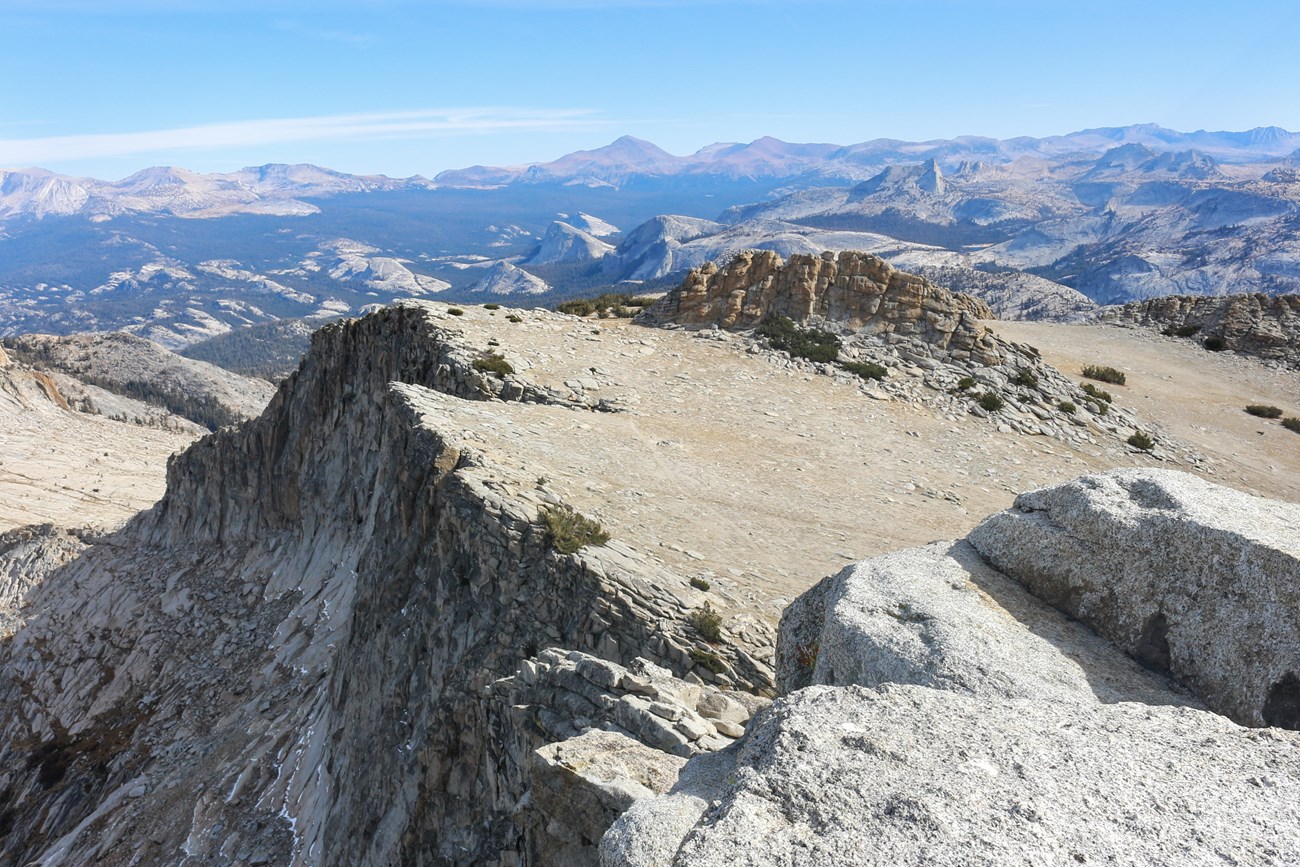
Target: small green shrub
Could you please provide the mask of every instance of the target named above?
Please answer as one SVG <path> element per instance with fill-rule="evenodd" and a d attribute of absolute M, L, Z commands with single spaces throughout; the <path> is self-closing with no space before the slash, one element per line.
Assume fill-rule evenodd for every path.
<path fill-rule="evenodd" d="M 1216 336 L 1210 336 L 1204 340 L 1203 345 L 1206 350 L 1213 352 L 1219 352 L 1223 351 L 1227 348 L 1226 343 L 1222 337 Z"/>
<path fill-rule="evenodd" d="M 688 653 L 692 661 L 714 674 L 720 674 L 726 670 L 726 665 L 717 654 L 696 648 L 692 648 Z"/>
<path fill-rule="evenodd" d="M 988 412 L 995 412 L 1002 409 L 1005 405 L 1005 401 L 998 395 L 994 392 L 990 391 L 984 393 L 979 396 L 978 401 L 979 405 Z"/>
<path fill-rule="evenodd" d="M 594 298 L 574 299 L 560 303 L 555 309 L 559 312 L 583 317 L 596 314 L 602 318 L 613 316 L 624 318 L 630 318 L 640 311 L 629 309 L 649 307 L 655 300 L 641 297 L 635 297 L 620 293 L 606 293 Z"/>
<path fill-rule="evenodd" d="M 1300 418 L 1294 417 L 1288 417 L 1283 419 L 1281 423 L 1284 428 L 1300 434 Z"/>
<path fill-rule="evenodd" d="M 1029 388 L 1034 388 L 1038 386 L 1039 379 L 1031 370 L 1023 368 L 1017 371 L 1016 375 L 1012 380 L 1014 384 Z"/>
<path fill-rule="evenodd" d="M 447 314 L 454 316 L 460 316 L 464 315 L 464 310 L 460 308 L 452 307 L 447 310 Z"/>
<path fill-rule="evenodd" d="M 973 377 L 965 376 L 958 380 L 955 390 L 964 392 L 969 390 L 977 385 L 976 381 Z"/>
<path fill-rule="evenodd" d="M 523 321 L 521 317 L 515 314 L 509 314 L 506 318 L 509 322 L 518 324 Z"/>
<path fill-rule="evenodd" d="M 1165 328 L 1162 333 L 1166 336 L 1183 337 L 1189 337 L 1195 335 L 1202 329 L 1201 325 L 1186 324 L 1181 326 Z"/>
<path fill-rule="evenodd" d="M 1099 402 L 1106 404 L 1113 402 L 1113 397 L 1110 393 L 1100 389 L 1090 383 L 1081 383 L 1081 390 L 1085 393 Z"/>
<path fill-rule="evenodd" d="M 1106 366 L 1089 365 L 1083 368 L 1082 373 L 1084 377 L 1118 385 L 1124 385 L 1126 382 L 1126 375 L 1122 372 L 1112 367 Z"/>
<path fill-rule="evenodd" d="M 803 358 L 816 362 L 834 362 L 839 354 L 840 342 L 838 337 L 826 331 L 814 328 L 800 329 L 790 318 L 783 316 L 766 318 L 756 329 L 756 334 L 766 338 L 774 349 L 786 351 L 793 357 Z"/>
<path fill-rule="evenodd" d="M 601 546 L 609 541 L 610 535 L 598 522 L 579 513 L 566 505 L 544 509 L 542 516 L 546 529 L 547 542 L 555 550 L 563 554 L 571 554 L 586 546 Z"/>
<path fill-rule="evenodd" d="M 1245 412 L 1254 416 L 1271 419 L 1281 418 L 1283 412 L 1281 408 L 1269 405 L 1246 405 Z"/>
<path fill-rule="evenodd" d="M 1073 414 L 1077 411 L 1077 407 L 1073 402 L 1067 401 L 1061 401 L 1058 405 L 1058 409 L 1068 414 Z"/>
<path fill-rule="evenodd" d="M 489 310 L 498 310 L 501 308 L 500 304 L 493 302 L 487 302 L 482 305 L 484 309 Z"/>
<path fill-rule="evenodd" d="M 711 583 L 702 577 L 697 576 L 691 578 L 689 582 L 691 586 L 699 590 L 707 592 L 711 589 Z"/>
<path fill-rule="evenodd" d="M 721 634 L 722 616 L 712 608 L 713 607 L 706 601 L 703 607 L 692 611 L 688 616 L 688 623 L 708 641 L 715 643 L 721 640 Z"/>
<path fill-rule="evenodd" d="M 514 373 L 514 369 L 501 354 L 489 352 L 484 356 L 474 361 L 472 365 L 475 370 L 485 373 L 489 373 L 501 378 Z"/>
<path fill-rule="evenodd" d="M 1155 445 L 1155 441 L 1147 434 L 1141 431 L 1137 431 L 1127 439 L 1127 444 L 1144 451 L 1151 451 Z"/>
<path fill-rule="evenodd" d="M 846 361 L 839 364 L 847 372 L 855 374 L 865 380 L 883 380 L 887 375 L 887 368 L 877 363 L 869 362 Z"/>

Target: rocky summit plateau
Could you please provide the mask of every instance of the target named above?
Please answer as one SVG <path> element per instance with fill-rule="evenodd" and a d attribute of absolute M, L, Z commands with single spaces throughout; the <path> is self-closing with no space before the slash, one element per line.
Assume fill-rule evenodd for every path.
<path fill-rule="evenodd" d="M 859 252 L 782 255 L 767 250 L 700 267 L 633 320 L 414 299 L 324 327 L 257 417 L 210 431 L 168 462 L 163 498 L 113 529 L 79 530 L 47 522 L 0 534 L 0 864 L 211 865 L 1210 864 L 1300 864 L 1300 440 L 1280 424 L 1241 412 L 1244 395 L 1296 408 L 1300 370 L 1241 352 L 1216 353 L 1144 326 L 992 322 L 988 305 Z M 0 360 L 13 405 L 46 417 L 75 412 L 40 363 L 88 373 L 94 353 L 41 339 Z M 1102 398 L 1080 370 L 1105 361 L 1127 375 Z"/>

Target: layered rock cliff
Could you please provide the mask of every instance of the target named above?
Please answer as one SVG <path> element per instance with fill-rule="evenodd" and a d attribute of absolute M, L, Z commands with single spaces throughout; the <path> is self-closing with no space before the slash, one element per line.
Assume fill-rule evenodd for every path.
<path fill-rule="evenodd" d="M 561 555 L 548 539 L 536 501 L 519 496 L 521 471 L 495 465 L 437 420 L 456 403 L 499 395 L 543 401 L 547 394 L 517 377 L 498 378 L 472 367 L 481 350 L 459 343 L 432 308 L 407 305 L 319 332 L 309 355 L 259 420 L 209 436 L 170 464 L 168 494 L 157 506 L 26 590 L 27 622 L 0 649 L 0 696 L 8 709 L 0 751 L 0 808 L 7 830 L 0 852 L 11 863 L 281 864 L 520 863 L 532 846 L 527 817 L 530 754 L 562 725 L 518 726 L 490 687 L 548 645 L 588 651 L 616 663 L 659 665 L 718 685 L 763 690 L 771 671 L 735 647 L 718 647 L 700 668 L 699 637 L 686 622 L 685 580 L 653 567 L 618 541 Z M 681 755 L 729 742 L 716 725 L 697 723 L 654 736 L 690 746 Z"/>
<path fill-rule="evenodd" d="M 1300 366 L 1300 296 L 1252 293 L 1220 297 L 1206 296 L 1169 296 L 1133 302 L 1117 307 L 1104 309 L 1099 317 L 1103 321 L 1151 326 L 1166 332 L 1202 341 L 1215 337 L 1222 341 L 1221 347 L 1242 354 L 1281 362 L 1293 367 Z"/>

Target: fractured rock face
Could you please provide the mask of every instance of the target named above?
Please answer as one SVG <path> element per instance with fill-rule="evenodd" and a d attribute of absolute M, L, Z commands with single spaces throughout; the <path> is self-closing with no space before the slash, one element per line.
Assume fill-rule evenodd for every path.
<path fill-rule="evenodd" d="M 766 701 L 680 680 L 660 666 L 639 657 L 625 667 L 588 654 L 550 649 L 523 663 L 517 674 L 492 685 L 504 719 L 492 727 L 514 733 L 504 757 L 507 768 L 503 776 L 529 795 L 514 820 L 525 828 L 527 862 L 536 864 L 595 865 L 598 861 L 597 843 L 608 827 L 636 801 L 666 792 L 675 785 L 686 758 L 730 747 L 752 715 L 748 703 Z"/>
<path fill-rule="evenodd" d="M 1103 321 L 1146 325 L 1164 329 L 1189 328 L 1196 340 L 1212 336 L 1222 339 L 1225 348 L 1243 354 L 1282 362 L 1293 367 L 1300 367 L 1300 296 L 1253 293 L 1222 297 L 1200 296 L 1170 296 L 1132 302 L 1122 306 L 1103 310 L 1099 318 Z"/>
<path fill-rule="evenodd" d="M 1119 470 L 1020 495 L 1012 509 L 989 517 L 968 536 L 970 542 L 989 562 L 1068 615 L 1076 617 L 1153 669 L 1172 673 L 1214 709 L 1246 725 L 1276 725 L 1300 729 L 1300 506 L 1253 497 L 1171 470 Z"/>
<path fill-rule="evenodd" d="M 786 316 L 798 323 L 832 323 L 852 330 L 913 336 L 940 348 L 994 355 L 994 345 L 979 320 L 995 318 L 986 305 L 967 296 L 958 296 L 919 277 L 896 270 L 879 257 L 851 251 L 793 256 L 787 261 L 771 251 L 752 251 L 739 254 L 721 270 L 711 263 L 690 272 L 684 282 L 643 315 L 648 322 L 672 322 L 686 326 L 753 327 L 769 316 Z"/>

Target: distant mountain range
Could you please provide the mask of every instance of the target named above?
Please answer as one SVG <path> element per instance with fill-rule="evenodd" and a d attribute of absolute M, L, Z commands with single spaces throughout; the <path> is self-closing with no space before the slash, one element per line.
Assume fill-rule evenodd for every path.
<path fill-rule="evenodd" d="M 461 300 L 516 294 L 556 300 L 634 280 L 639 291 L 670 285 L 691 267 L 754 247 L 790 254 L 857 248 L 983 296 L 1003 315 L 1073 317 L 1101 304 L 1172 293 L 1289 292 L 1300 289 L 1300 135 L 1271 126 L 1243 132 L 1177 132 L 1150 124 L 1089 130 L 1046 138 L 963 138 L 924 142 L 880 139 L 853 145 L 791 144 L 767 137 L 747 144 L 717 144 L 680 157 L 632 137 L 545 163 L 499 168 L 480 166 L 423 177 L 354 176 L 310 165 L 267 165 L 219 175 L 152 167 L 117 182 L 68 177 L 39 169 L 0 171 L 0 333 L 128 329 L 179 348 L 253 324 L 308 317 L 320 322 L 398 298 L 436 294 Z"/>
<path fill-rule="evenodd" d="M 922 142 L 881 139 L 845 146 L 830 144 L 792 144 L 768 136 L 746 144 L 728 143 L 713 144 L 687 156 L 675 156 L 648 142 L 627 135 L 604 147 L 570 154 L 551 162 L 514 167 L 476 167 L 439 173 L 433 181 L 440 186 L 472 187 L 552 183 L 620 186 L 649 178 L 712 175 L 741 179 L 783 179 L 819 182 L 867 179 L 888 165 L 933 160 L 947 164 L 965 160 L 1008 162 L 1024 158 L 1056 159 L 1099 154 L 1120 145 L 1136 145 L 1156 151 L 1196 150 L 1222 162 L 1251 162 L 1287 156 L 1300 149 L 1300 135 L 1277 127 L 1262 127 L 1243 132 L 1177 132 L 1151 123 L 1130 126 L 1092 129 L 1046 138 L 1019 137 L 1005 140 L 972 136 Z"/>

